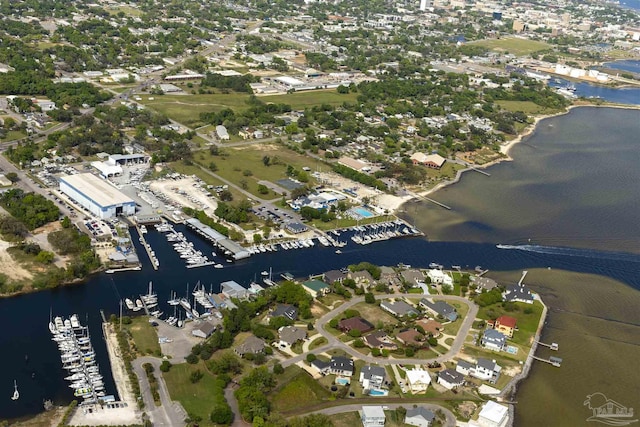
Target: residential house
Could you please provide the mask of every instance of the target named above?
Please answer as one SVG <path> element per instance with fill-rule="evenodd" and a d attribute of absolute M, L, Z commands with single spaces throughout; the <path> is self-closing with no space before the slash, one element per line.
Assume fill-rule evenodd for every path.
<path fill-rule="evenodd" d="M 419 427 L 430 427 L 433 423 L 435 416 L 434 412 L 423 407 L 417 406 L 419 407 L 411 408 L 407 409 L 404 422 L 406 424 Z"/>
<path fill-rule="evenodd" d="M 437 301 L 435 302 L 425 298 L 421 299 L 419 304 L 428 311 L 437 316 L 441 316 L 446 319 L 453 322 L 457 319 L 457 313 L 455 308 L 443 301 Z"/>
<path fill-rule="evenodd" d="M 425 392 L 431 383 L 431 378 L 427 370 L 420 369 L 414 368 L 406 371 L 407 384 L 410 392 L 414 394 Z"/>
<path fill-rule="evenodd" d="M 384 411 L 381 406 L 363 406 L 361 413 L 361 420 L 363 424 L 363 427 L 381 427 L 385 425 L 386 420 Z"/>
<path fill-rule="evenodd" d="M 378 330 L 380 331 L 375 331 L 363 337 L 363 340 L 366 345 L 372 348 L 377 348 L 381 350 L 385 349 L 389 350 L 393 350 L 397 349 L 397 346 L 393 340 L 388 336 L 386 332 Z"/>
<path fill-rule="evenodd" d="M 463 375 L 470 375 L 471 371 L 474 369 L 474 365 L 464 360 L 459 360 L 457 363 L 456 368 L 456 372 L 457 372 Z"/>
<path fill-rule="evenodd" d="M 410 346 L 418 348 L 425 347 L 427 344 L 423 335 L 415 329 L 408 329 L 397 334 L 396 337 L 401 343 L 407 346 Z"/>
<path fill-rule="evenodd" d="M 412 269 L 407 269 L 409 270 L 404 270 L 400 273 L 404 281 L 410 285 L 408 286 L 414 287 L 418 287 L 419 285 L 424 283 L 424 274 L 420 270 Z"/>
<path fill-rule="evenodd" d="M 522 284 L 509 285 L 506 290 L 503 294 L 503 299 L 508 302 L 521 302 L 529 304 L 533 304 L 534 299 L 532 293 L 526 285 Z"/>
<path fill-rule="evenodd" d="M 495 351 L 501 351 L 505 349 L 506 343 L 506 336 L 502 333 L 494 329 L 486 329 L 483 334 L 481 340 L 481 344 L 484 348 Z"/>
<path fill-rule="evenodd" d="M 374 329 L 374 325 L 364 319 L 360 317 L 354 317 L 350 318 L 341 320 L 338 325 L 338 329 L 345 333 L 348 333 L 352 330 L 358 330 L 362 334 L 370 331 Z"/>
<path fill-rule="evenodd" d="M 275 308 L 271 313 L 271 317 L 284 317 L 289 320 L 294 321 L 298 318 L 298 310 L 295 306 L 286 304 L 277 304 Z"/>
<path fill-rule="evenodd" d="M 216 326 L 208 322 L 204 322 L 197 327 L 192 330 L 192 335 L 196 336 L 197 337 L 205 339 L 212 335 L 215 330 L 216 330 Z"/>
<path fill-rule="evenodd" d="M 431 319 L 423 319 L 416 322 L 416 326 L 420 326 L 424 329 L 425 333 L 430 335 L 436 338 L 440 336 L 442 331 L 443 327 L 441 323 L 435 320 Z"/>
<path fill-rule="evenodd" d="M 486 359 L 482 358 L 478 358 L 474 369 L 470 370 L 470 375 L 481 380 L 486 381 L 493 383 L 497 382 L 501 371 L 501 367 L 493 360 Z"/>
<path fill-rule="evenodd" d="M 488 401 L 483 406 L 481 410 L 477 421 L 471 421 L 468 425 L 475 427 L 506 427 L 509 423 L 509 411 L 507 407 L 492 401 Z"/>
<path fill-rule="evenodd" d="M 217 125 L 219 126 L 216 126 L 216 134 L 219 140 L 229 140 L 230 136 L 225 126 L 221 125 Z"/>
<path fill-rule="evenodd" d="M 379 307 L 395 316 L 400 317 L 417 317 L 420 313 L 416 308 L 402 300 L 396 301 L 382 301 Z"/>
<path fill-rule="evenodd" d="M 385 266 L 381 266 L 383 267 L 380 267 L 381 271 L 380 282 L 390 284 L 398 284 L 399 280 L 396 272 L 393 268 Z"/>
<path fill-rule="evenodd" d="M 234 348 L 235 353 L 242 357 L 246 354 L 251 353 L 255 354 L 264 352 L 265 344 L 264 340 L 253 335 L 251 335 L 242 343 L 238 345 Z"/>
<path fill-rule="evenodd" d="M 245 140 L 254 138 L 254 130 L 250 128 L 244 128 L 246 129 L 241 129 L 238 133 L 238 134 L 241 138 Z"/>
<path fill-rule="evenodd" d="M 280 345 L 291 346 L 299 341 L 303 341 L 307 338 L 307 333 L 304 329 L 298 328 L 294 326 L 285 326 L 278 329 L 279 335 Z"/>
<path fill-rule="evenodd" d="M 315 298 L 328 294 L 330 290 L 330 288 L 328 284 L 324 282 L 317 280 L 310 280 L 302 283 L 303 288 L 311 295 Z"/>
<path fill-rule="evenodd" d="M 332 270 L 325 272 L 323 275 L 323 280 L 327 283 L 331 284 L 335 282 L 340 282 L 341 284 L 343 280 L 347 277 L 347 273 L 344 272 L 339 270 Z"/>
<path fill-rule="evenodd" d="M 494 323 L 494 329 L 502 333 L 507 337 L 512 338 L 515 330 L 517 329 L 517 319 L 509 316 L 504 315 L 497 318 Z"/>
<path fill-rule="evenodd" d="M 476 285 L 476 286 L 480 292 L 483 291 L 489 291 L 497 287 L 497 282 L 493 279 L 481 276 L 481 277 L 476 276 L 472 276 L 471 278 L 471 282 Z"/>
<path fill-rule="evenodd" d="M 366 288 L 370 285 L 375 283 L 374 279 L 368 271 L 362 270 L 363 271 L 350 272 L 349 277 L 355 281 L 357 285 L 362 285 Z"/>
<path fill-rule="evenodd" d="M 384 367 L 367 365 L 362 368 L 360 374 L 359 381 L 364 390 L 376 389 L 380 389 L 384 383 L 386 378 L 386 371 Z"/>
<path fill-rule="evenodd" d="M 330 374 L 334 374 L 339 376 L 350 377 L 354 374 L 354 364 L 353 360 L 345 357 L 338 356 L 334 356 L 329 362 L 325 362 L 319 359 L 314 360 L 311 365 L 324 375 Z"/>
<path fill-rule="evenodd" d="M 446 369 L 439 372 L 437 376 L 437 383 L 450 390 L 460 387 L 464 384 L 464 377 L 462 374 L 451 369 Z"/>
<path fill-rule="evenodd" d="M 427 275 L 430 279 L 432 284 L 438 285 L 436 284 L 444 285 L 453 286 L 453 281 L 452 277 L 441 269 L 430 269 L 427 271 Z"/>

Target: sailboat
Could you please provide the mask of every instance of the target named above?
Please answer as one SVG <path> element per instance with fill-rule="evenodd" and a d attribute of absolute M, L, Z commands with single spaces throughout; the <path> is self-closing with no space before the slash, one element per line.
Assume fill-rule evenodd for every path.
<path fill-rule="evenodd" d="M 19 393 L 17 387 L 17 383 L 15 379 L 14 380 L 14 392 L 12 398 L 11 396 L 11 400 L 15 400 L 14 401 L 19 399 Z"/>

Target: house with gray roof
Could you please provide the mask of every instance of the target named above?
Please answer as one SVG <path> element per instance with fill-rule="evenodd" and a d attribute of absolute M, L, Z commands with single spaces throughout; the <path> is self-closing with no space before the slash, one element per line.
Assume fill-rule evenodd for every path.
<path fill-rule="evenodd" d="M 497 287 L 498 285 L 496 281 L 490 278 L 481 276 L 480 277 L 476 276 L 471 276 L 471 282 L 476 285 L 479 291 L 489 291 Z"/>
<path fill-rule="evenodd" d="M 379 307 L 395 316 L 400 317 L 416 317 L 421 313 L 415 308 L 406 302 L 401 300 L 395 301 L 390 301 L 386 300 L 381 302 Z"/>
<path fill-rule="evenodd" d="M 198 327 L 193 329 L 192 331 L 192 335 L 202 338 L 208 338 L 216 330 L 216 326 L 209 322 L 202 322 Z"/>
<path fill-rule="evenodd" d="M 370 333 L 362 338 L 365 344 L 370 347 L 373 348 L 392 350 L 397 349 L 397 344 L 389 337 L 387 333 L 381 330 L 379 330 Z"/>
<path fill-rule="evenodd" d="M 236 298 L 241 299 L 247 297 L 248 292 L 243 286 L 238 283 L 234 281 L 226 281 L 221 283 L 221 293 L 230 298 Z"/>
<path fill-rule="evenodd" d="M 478 358 L 476 365 L 470 372 L 471 376 L 495 384 L 499 378 L 501 370 L 501 366 L 498 365 L 495 360 L 491 360 L 483 358 Z"/>
<path fill-rule="evenodd" d="M 534 300 L 533 296 L 530 290 L 526 285 L 522 284 L 509 285 L 503 295 L 504 300 L 508 302 L 521 302 L 529 304 L 533 304 Z"/>
<path fill-rule="evenodd" d="M 311 362 L 311 366 L 318 370 L 321 374 L 325 375 L 330 374 L 334 374 L 340 376 L 351 377 L 354 373 L 354 364 L 353 360 L 345 357 L 339 356 L 335 356 L 328 362 L 317 359 Z"/>
<path fill-rule="evenodd" d="M 399 281 L 398 276 L 396 272 L 393 268 L 386 266 L 382 266 L 381 268 L 380 266 L 381 272 L 380 281 L 385 283 L 394 284 L 398 284 Z"/>
<path fill-rule="evenodd" d="M 458 315 L 454 307 L 443 301 L 432 301 L 426 298 L 421 299 L 419 304 L 428 311 L 437 316 L 441 316 L 448 320 L 453 322 L 457 319 Z"/>
<path fill-rule="evenodd" d="M 374 279 L 368 271 L 364 270 L 360 271 L 352 272 L 349 273 L 349 277 L 354 280 L 357 284 L 362 285 L 369 285 L 374 283 L 375 281 Z"/>
<path fill-rule="evenodd" d="M 255 354 L 263 352 L 266 345 L 264 340 L 253 335 L 250 335 L 245 341 L 234 348 L 235 353 L 242 357 L 246 354 L 251 353 Z"/>
<path fill-rule="evenodd" d="M 285 326 L 278 329 L 279 335 L 280 345 L 290 346 L 294 344 L 299 341 L 305 341 L 307 334 L 306 330 L 292 326 Z"/>
<path fill-rule="evenodd" d="M 382 427 L 385 425 L 386 419 L 384 411 L 382 406 L 363 406 L 360 412 L 363 427 Z"/>
<path fill-rule="evenodd" d="M 500 332 L 494 329 L 488 329 L 484 331 L 481 340 L 481 344 L 484 348 L 498 352 L 503 351 L 506 345 L 506 336 Z"/>
<path fill-rule="evenodd" d="M 384 383 L 386 378 L 386 371 L 384 367 L 367 365 L 362 368 L 360 374 L 359 381 L 364 390 L 376 389 L 380 389 Z"/>
<path fill-rule="evenodd" d="M 460 373 L 463 375 L 469 375 L 472 370 L 473 370 L 474 366 L 474 365 L 464 360 L 461 360 L 457 362 L 456 368 L 456 372 Z"/>
<path fill-rule="evenodd" d="M 439 372 L 437 376 L 437 383 L 441 385 L 449 390 L 462 386 L 464 383 L 464 376 L 458 372 L 454 370 L 450 369 L 446 369 Z"/>
<path fill-rule="evenodd" d="M 405 282 L 406 282 L 412 287 L 416 287 L 420 285 L 418 284 L 424 283 L 424 277 L 423 273 L 419 270 L 413 269 L 409 269 L 401 271 L 401 275 Z"/>
<path fill-rule="evenodd" d="M 407 409 L 404 422 L 406 424 L 419 427 L 430 427 L 433 423 L 435 417 L 435 413 L 423 407 L 417 406 L 419 407 L 411 408 Z"/>
<path fill-rule="evenodd" d="M 325 272 L 323 275 L 323 280 L 327 283 L 331 284 L 335 282 L 339 282 L 341 283 L 347 276 L 348 275 L 344 272 L 339 270 L 332 270 Z"/>

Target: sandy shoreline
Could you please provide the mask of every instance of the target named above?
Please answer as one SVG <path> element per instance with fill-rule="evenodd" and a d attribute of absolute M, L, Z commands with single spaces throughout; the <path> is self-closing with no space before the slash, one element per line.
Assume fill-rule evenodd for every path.
<path fill-rule="evenodd" d="M 545 119 L 562 116 L 570 113 L 571 109 L 585 107 L 608 108 L 612 108 L 632 110 L 640 110 L 640 105 L 610 104 L 597 105 L 585 104 L 571 105 L 564 111 L 553 114 L 535 116 L 534 121 L 512 140 L 501 145 L 499 151 L 504 157 L 496 159 L 485 164 L 465 168 L 457 171 L 456 175 L 453 179 L 442 182 L 430 189 L 422 191 L 416 194 L 421 197 L 425 197 L 434 193 L 441 189 L 459 182 L 463 173 L 477 169 L 482 170 L 505 161 L 511 161 L 514 159 L 508 154 L 513 147 L 535 132 L 539 123 Z M 411 196 L 405 196 L 397 206 L 395 213 L 397 213 L 405 203 L 416 198 Z"/>

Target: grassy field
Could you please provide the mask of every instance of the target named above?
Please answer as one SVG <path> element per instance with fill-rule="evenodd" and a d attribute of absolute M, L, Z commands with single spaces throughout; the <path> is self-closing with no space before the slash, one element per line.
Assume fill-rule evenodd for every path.
<path fill-rule="evenodd" d="M 398 319 L 384 311 L 376 304 L 358 303 L 351 309 L 356 310 L 360 313 L 361 317 L 370 322 L 375 326 L 376 326 L 378 322 L 382 322 L 385 325 L 398 323 Z"/>
<path fill-rule="evenodd" d="M 24 132 L 20 131 L 8 131 L 5 136 L 4 138 L 0 138 L 0 142 L 5 142 L 23 138 L 27 136 L 28 135 Z"/>
<path fill-rule="evenodd" d="M 523 303 L 515 303 L 517 310 L 509 312 L 504 309 L 499 303 L 488 307 L 483 307 L 479 309 L 478 317 L 484 319 L 492 319 L 504 315 L 516 318 L 518 330 L 514 333 L 514 337 L 510 340 L 514 343 L 526 346 L 531 346 L 530 340 L 535 334 L 543 308 L 540 302 L 536 301 L 531 305 Z"/>
<path fill-rule="evenodd" d="M 201 361 L 198 365 L 185 364 L 187 363 L 172 366 L 169 372 L 162 374 L 164 378 L 172 400 L 179 401 L 190 416 L 196 416 L 201 418 L 199 425 L 204 427 L 215 426 L 209 419 L 211 409 L 216 401 L 219 391 L 215 384 L 215 380 L 214 376 L 208 373 Z M 189 379 L 192 372 L 199 370 L 204 374 L 201 380 L 194 384 Z"/>
<path fill-rule="evenodd" d="M 286 383 L 271 394 L 271 400 L 274 410 L 279 411 L 289 411 L 313 405 L 321 402 L 325 400 L 330 396 L 330 392 L 324 388 L 307 373 L 296 367 L 300 371 Z"/>
<path fill-rule="evenodd" d="M 538 105 L 530 101 L 517 101 L 503 100 L 499 100 L 495 102 L 503 109 L 512 112 L 521 111 L 527 114 L 533 115 L 544 114 L 550 114 L 558 112 L 558 110 L 544 107 Z"/>
<path fill-rule="evenodd" d="M 318 337 L 320 338 L 316 338 L 309 346 L 309 350 L 312 350 L 323 345 L 327 344 L 327 339 L 324 337 Z"/>
<path fill-rule="evenodd" d="M 184 95 L 142 95 L 140 103 L 161 113 L 178 122 L 188 126 L 200 126 L 206 124 L 200 120 L 200 114 L 207 112 L 216 112 L 226 108 L 230 108 L 236 111 L 242 111 L 248 108 L 247 101 L 251 95 L 240 93 L 224 94 Z M 325 104 L 340 105 L 344 102 L 351 102 L 355 101 L 357 94 L 339 94 L 334 90 L 324 90 L 322 91 L 312 91 L 281 95 L 263 96 L 259 99 L 266 103 L 285 103 L 291 105 L 292 109 L 299 110 L 316 105 Z"/>
<path fill-rule="evenodd" d="M 147 354 L 159 356 L 161 351 L 156 330 L 149 322 L 147 316 L 142 316 L 133 318 L 132 319 L 132 323 L 125 326 L 130 332 L 133 338 L 133 340 L 139 353 L 143 355 Z"/>
<path fill-rule="evenodd" d="M 495 39 L 488 39 L 471 42 L 468 44 L 480 45 L 496 51 L 506 52 L 517 55 L 517 56 L 526 55 L 539 51 L 550 49 L 552 46 L 544 42 L 524 39 L 513 37 L 505 37 L 507 38 Z"/>
<path fill-rule="evenodd" d="M 299 171 L 306 166 L 312 167 L 314 160 L 274 144 L 258 144 L 248 146 L 225 148 L 223 156 L 213 156 L 207 151 L 200 152 L 195 155 L 195 161 L 207 168 L 212 161 L 217 168 L 215 173 L 241 187 L 243 180 L 247 186 L 246 190 L 261 198 L 272 199 L 279 196 L 272 191 L 265 195 L 258 193 L 258 182 L 262 180 L 274 183 L 278 180 L 286 178 L 287 165 L 291 165 Z M 264 156 L 271 157 L 271 164 L 266 167 L 263 161 Z"/>

